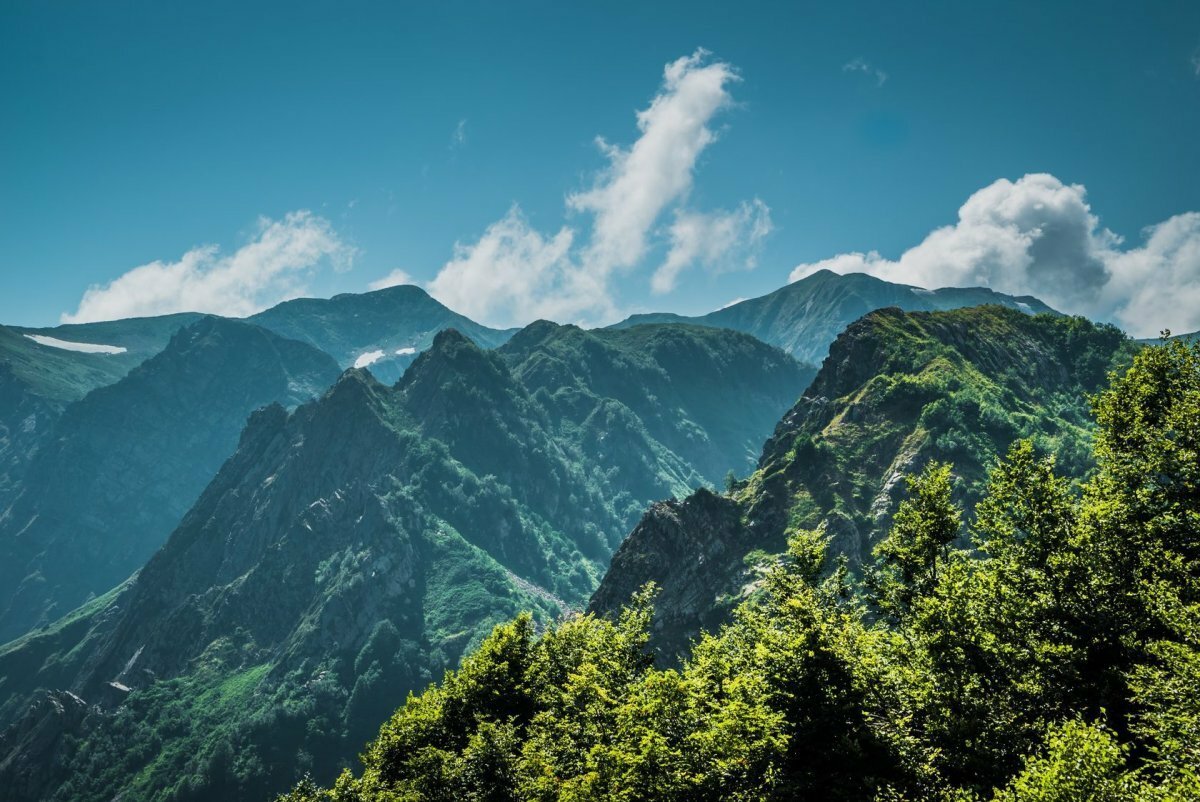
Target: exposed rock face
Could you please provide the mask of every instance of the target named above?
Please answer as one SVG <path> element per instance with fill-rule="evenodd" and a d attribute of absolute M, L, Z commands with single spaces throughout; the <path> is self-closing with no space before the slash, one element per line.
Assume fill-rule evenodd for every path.
<path fill-rule="evenodd" d="M 29 706 L 23 717 L 12 727 L 0 734 L 0 775 L 5 778 L 5 795 L 14 798 L 36 798 L 37 793 L 56 772 L 60 771 L 65 753 L 63 739 L 66 734 L 77 734 L 87 711 L 87 702 L 69 691 L 51 691 Z"/>
<path fill-rule="evenodd" d="M 114 586 L 134 571 L 158 548 L 233 450 L 250 411 L 274 401 L 293 406 L 323 391 L 338 375 L 337 365 L 326 355 L 302 343 L 286 340 L 246 323 L 206 317 L 177 333 L 163 351 L 111 386 L 98 388 L 67 408 L 27 469 L 22 488 L 0 513 L 0 641 L 11 639 L 37 624 L 47 622 Z"/>
<path fill-rule="evenodd" d="M 752 589 L 758 567 L 784 548 L 789 531 L 826 524 L 832 554 L 845 556 L 853 569 L 859 567 L 888 526 L 905 489 L 902 477 L 920 470 L 932 458 L 954 463 L 959 497 L 969 505 L 980 494 L 988 465 L 1017 438 L 1029 436 L 1057 454 L 1061 471 L 1080 478 L 1089 467 L 1086 457 L 1090 426 L 1084 398 L 1104 384 L 1107 368 L 1129 357 L 1132 346 L 1119 331 L 1079 319 L 1027 315 L 995 306 L 946 312 L 910 313 L 884 308 L 854 323 L 834 342 L 818 376 L 764 444 L 757 471 L 721 500 L 699 492 L 681 504 L 654 505 L 623 544 L 589 606 L 595 611 L 613 612 L 647 581 L 663 587 L 656 605 L 655 646 L 669 658 L 685 653 L 689 638 L 723 620 L 732 600 Z"/>
<path fill-rule="evenodd" d="M 638 591 L 648 576 L 661 580 L 660 597 L 670 604 L 658 604 L 652 625 L 657 648 L 665 654 L 680 654 L 686 651 L 689 637 L 701 628 L 718 625 L 735 599 L 730 593 L 727 575 L 731 559 L 740 560 L 749 549 L 741 542 L 740 508 L 735 501 L 707 490 L 700 490 L 682 501 L 672 500 L 653 504 L 614 556 L 604 581 L 591 599 L 590 608 L 603 611 L 617 609 Z"/>

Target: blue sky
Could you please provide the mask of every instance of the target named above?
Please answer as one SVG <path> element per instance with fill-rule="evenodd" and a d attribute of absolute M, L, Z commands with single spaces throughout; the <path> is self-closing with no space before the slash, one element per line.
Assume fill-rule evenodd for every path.
<path fill-rule="evenodd" d="M 360 291 L 398 270 L 468 314 L 502 326 L 542 315 L 596 323 L 648 308 L 693 313 L 770 291 L 818 266 L 863 270 L 915 284 L 977 283 L 1033 292 L 1062 307 L 1142 330 L 1200 328 L 1200 256 L 1200 127 L 1200 4 L 936 3 L 919 10 L 897 3 L 435 3 L 8 3 L 0 11 L 0 108 L 0 321 L 29 325 L 172 309 L 185 302 L 236 315 L 289 295 Z M 638 118 L 657 98 L 659 114 L 639 129 Z"/>

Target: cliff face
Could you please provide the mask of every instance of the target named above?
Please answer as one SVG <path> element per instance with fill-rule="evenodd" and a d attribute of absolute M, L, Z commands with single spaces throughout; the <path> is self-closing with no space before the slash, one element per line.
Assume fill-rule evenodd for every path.
<path fill-rule="evenodd" d="M 612 612 L 649 580 L 663 587 L 656 605 L 655 645 L 667 655 L 680 655 L 700 629 L 720 622 L 734 601 L 753 589 L 758 569 L 783 550 L 789 532 L 826 522 L 835 554 L 844 554 L 853 569 L 861 565 L 888 526 L 904 490 L 903 476 L 919 471 L 931 458 L 954 463 L 958 497 L 968 504 L 979 496 L 988 466 L 1016 438 L 1031 437 L 1058 456 L 1060 470 L 1080 478 L 1091 468 L 1086 455 L 1091 436 L 1084 396 L 1104 385 L 1107 368 L 1128 359 L 1132 346 L 1119 331 L 1073 318 L 1028 315 L 994 306 L 946 312 L 906 313 L 896 309 L 877 310 L 853 324 L 835 341 L 817 377 L 765 443 L 756 471 L 718 502 L 698 494 L 679 504 L 653 506 L 623 544 L 590 604 L 593 611 Z"/>
<path fill-rule="evenodd" d="M 162 547 L 136 576 L 104 597 L 0 650 L 0 718 L 13 727 L 3 743 L 14 749 L 0 782 L 29 791 L 22 799 L 151 799 L 182 779 L 200 798 L 253 799 L 284 789 L 307 771 L 327 781 L 408 693 L 425 685 L 500 622 L 531 609 L 542 622 L 587 602 L 618 539 L 651 501 L 744 462 L 740 446 L 720 466 L 719 450 L 766 437 L 761 421 L 776 419 L 801 390 L 806 374 L 787 354 L 734 332 L 706 331 L 592 333 L 541 324 L 507 348 L 486 352 L 456 331 L 441 332 L 392 388 L 365 371 L 349 369 L 323 397 L 289 412 L 274 404 L 252 415 L 237 447 Z M 90 706 L 50 771 L 16 734 L 38 725 L 28 706 L 44 687 L 70 690 Z M 699 427 L 713 415 L 707 375 L 727 379 L 735 370 L 750 388 L 744 425 L 712 438 Z M 606 394 L 620 365 L 654 374 L 675 405 L 669 418 L 646 422 L 635 412 L 640 397 Z M 593 425 L 597 415 L 614 416 L 627 425 L 609 429 Z M 644 345 L 659 337 L 675 345 L 660 352 Z"/>

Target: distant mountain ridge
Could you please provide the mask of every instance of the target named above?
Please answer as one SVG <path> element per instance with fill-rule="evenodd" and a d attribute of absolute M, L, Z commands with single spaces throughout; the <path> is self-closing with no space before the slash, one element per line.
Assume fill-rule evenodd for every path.
<path fill-rule="evenodd" d="M 454 328 L 484 348 L 493 348 L 504 343 L 514 330 L 498 330 L 477 323 L 449 309 L 415 285 L 401 285 L 359 294 L 340 294 L 328 299 L 304 298 L 285 301 L 246 319 L 288 338 L 305 342 L 333 356 L 342 367 L 366 366 L 384 383 L 393 383 L 421 350 L 428 348 L 439 331 Z"/>
<path fill-rule="evenodd" d="M 35 328 L 0 326 L 0 511 L 5 506 L 4 497 L 18 487 L 27 466 L 44 442 L 64 409 L 93 390 L 114 383 L 143 361 L 163 349 L 177 330 L 202 316 L 191 313 L 99 323 L 66 325 L 50 328 Z M 33 337 L 49 337 L 65 343 L 81 343 L 125 349 L 119 353 L 84 353 L 37 342 Z"/>
<path fill-rule="evenodd" d="M 739 302 L 708 314 L 694 317 L 657 313 L 635 315 L 613 326 L 618 328 L 653 322 L 674 322 L 727 328 L 748 333 L 770 344 L 783 348 L 801 361 L 813 365 L 820 365 L 833 341 L 849 324 L 875 309 L 894 307 L 909 311 L 933 311 L 991 304 L 1016 309 L 1030 314 L 1056 312 L 1032 296 L 1013 297 L 984 288 L 944 288 L 932 290 L 890 282 L 862 273 L 838 274 L 828 270 L 820 270 L 764 296 Z"/>

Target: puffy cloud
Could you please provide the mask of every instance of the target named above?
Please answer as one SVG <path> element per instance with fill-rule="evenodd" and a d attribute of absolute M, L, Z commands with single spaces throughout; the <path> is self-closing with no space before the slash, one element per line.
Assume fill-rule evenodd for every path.
<path fill-rule="evenodd" d="M 706 54 L 702 49 L 691 56 L 679 59 L 665 66 L 663 88 L 647 108 L 636 115 L 640 136 L 628 151 L 597 140 L 611 163 L 592 190 L 568 196 L 568 204 L 573 209 L 593 212 L 595 216 L 594 233 L 584 256 L 593 269 L 603 270 L 634 265 L 645 253 L 647 234 L 664 209 L 690 191 L 697 157 L 716 137 L 707 125 L 715 113 L 732 102 L 726 85 L 738 78 L 730 65 L 722 63 L 703 64 Z"/>
<path fill-rule="evenodd" d="M 378 290 L 401 285 L 408 285 L 417 283 L 410 274 L 401 269 L 395 269 L 383 277 L 369 283 L 367 287 L 371 290 Z"/>
<path fill-rule="evenodd" d="M 1147 229 L 1143 247 L 1124 248 L 1122 238 L 1102 226 L 1089 206 L 1083 185 L 1066 185 L 1050 174 L 1028 174 L 1015 182 L 1003 178 L 973 194 L 960 209 L 956 224 L 934 230 L 920 243 L 892 261 L 875 252 L 842 254 L 819 262 L 799 265 L 790 273 L 792 282 L 823 268 L 841 273 L 865 272 L 888 280 L 933 288 L 943 286 L 986 286 L 1005 293 L 1034 295 L 1058 309 L 1118 323 L 1137 336 L 1151 336 L 1166 326 L 1178 331 L 1200 329 L 1200 304 L 1181 304 L 1183 298 L 1196 297 L 1200 279 L 1200 216 L 1189 212 Z"/>
<path fill-rule="evenodd" d="M 1188 211 L 1144 230 L 1144 244 L 1140 247 L 1111 253 L 1107 258 L 1112 277 L 1101 293 L 1102 308 L 1111 309 L 1113 319 L 1135 335 L 1145 337 L 1156 336 L 1164 327 L 1179 333 L 1200 330 L 1200 213 Z"/>
<path fill-rule="evenodd" d="M 516 207 L 488 229 L 476 244 L 456 244 L 454 256 L 428 285 L 432 295 L 454 309 L 494 325 L 513 325 L 539 316 L 599 323 L 616 315 L 609 281 L 615 272 L 639 266 L 659 237 L 658 221 L 666 212 L 677 211 L 669 233 L 670 253 L 654 279 L 656 288 L 670 285 L 693 260 L 716 262 L 742 246 L 732 240 L 743 235 L 752 238 L 751 247 L 769 230 L 769 212 L 758 200 L 731 213 L 717 213 L 707 217 L 723 226 L 719 237 L 704 239 L 688 230 L 700 219 L 682 207 L 692 187 L 697 159 L 717 137 L 709 125 L 714 116 L 733 102 L 727 87 L 739 78 L 731 65 L 710 61 L 703 49 L 665 65 L 662 86 L 647 108 L 636 113 L 639 136 L 628 150 L 597 140 L 609 163 L 596 177 L 590 189 L 566 196 L 567 209 L 591 215 L 591 226 L 583 236 L 575 226 L 565 226 L 555 235 L 544 235 L 532 229 Z"/>
<path fill-rule="evenodd" d="M 754 267 L 757 248 L 772 229 L 769 207 L 758 198 L 751 202 L 744 202 L 735 211 L 704 213 L 678 210 L 669 232 L 671 245 L 665 260 L 653 275 L 651 286 L 653 291 L 660 294 L 673 290 L 680 273 L 690 265 L 699 264 L 712 268 L 740 266 Z"/>
<path fill-rule="evenodd" d="M 429 284 L 430 294 L 451 308 L 476 320 L 496 326 L 520 325 L 536 318 L 572 319 L 581 315 L 609 313 L 607 293 L 596 277 L 572 262 L 570 254 L 575 232 L 565 226 L 553 237 L 544 237 L 530 226 L 518 207 L 513 206 L 505 217 L 489 226 L 478 242 L 468 245 L 456 244 L 454 256 Z"/>
<path fill-rule="evenodd" d="M 882 87 L 888 78 L 888 74 L 882 70 L 873 66 L 863 58 L 858 57 L 843 65 L 843 72 L 860 72 L 875 79 L 878 87 Z"/>
<path fill-rule="evenodd" d="M 307 211 L 295 211 L 278 221 L 260 217 L 255 238 L 230 255 L 222 255 L 215 244 L 191 249 L 175 262 L 156 261 L 130 270 L 106 285 L 92 285 L 84 294 L 75 313 L 64 313 L 60 318 L 65 324 L 193 311 L 233 316 L 246 316 L 288 298 L 303 294 L 306 280 L 312 271 L 327 263 L 338 269 L 348 268 L 355 250 L 341 240 L 328 221 Z"/>

